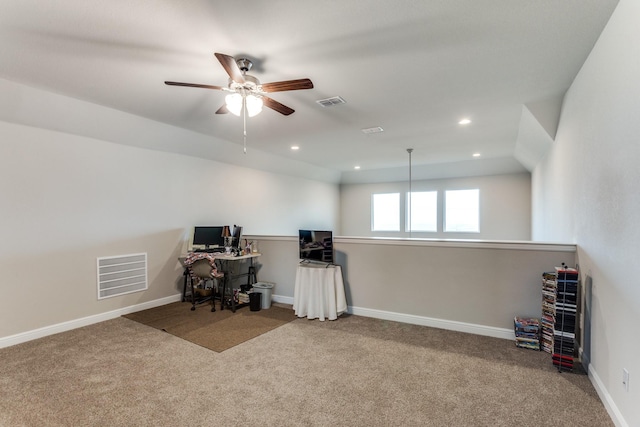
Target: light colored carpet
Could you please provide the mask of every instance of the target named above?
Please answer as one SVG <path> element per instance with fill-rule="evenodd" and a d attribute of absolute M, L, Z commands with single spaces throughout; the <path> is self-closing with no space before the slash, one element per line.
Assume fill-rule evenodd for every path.
<path fill-rule="evenodd" d="M 148 326 L 123 318 L 119 318 L 0 350 L 0 426 L 315 426 L 613 426 L 586 375 L 556 372 L 547 353 L 517 348 L 510 341 L 347 315 L 332 323 L 297 319 L 219 354 Z"/>

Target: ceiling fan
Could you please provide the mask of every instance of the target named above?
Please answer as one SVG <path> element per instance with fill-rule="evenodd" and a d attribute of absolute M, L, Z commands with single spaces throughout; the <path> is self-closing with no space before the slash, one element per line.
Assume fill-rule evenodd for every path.
<path fill-rule="evenodd" d="M 228 87 L 188 83 L 165 81 L 166 85 L 191 87 L 218 90 L 231 92 L 225 99 L 226 103 L 216 111 L 216 114 L 224 114 L 230 112 L 239 116 L 242 111 L 248 112 L 250 117 L 260 112 L 263 105 L 285 115 L 291 115 L 295 110 L 265 95 L 269 93 L 313 88 L 313 84 L 309 78 L 267 83 L 261 84 L 257 78 L 246 73 L 254 66 L 248 58 L 235 59 L 231 56 L 220 53 L 214 53 L 229 77 Z"/>

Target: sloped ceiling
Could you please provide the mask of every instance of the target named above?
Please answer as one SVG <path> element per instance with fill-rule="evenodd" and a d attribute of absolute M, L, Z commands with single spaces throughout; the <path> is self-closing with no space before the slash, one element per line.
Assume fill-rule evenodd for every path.
<path fill-rule="evenodd" d="M 296 111 L 287 117 L 268 109 L 248 120 L 247 147 L 255 153 L 265 153 L 265 162 L 274 157 L 293 160 L 341 174 L 343 183 L 402 179 L 407 162 L 406 148 L 414 148 L 415 179 L 517 172 L 532 167 L 516 150 L 524 109 L 528 112 L 527 121 L 535 119 L 553 140 L 563 96 L 581 67 L 615 7 L 617 0 L 542 0 L 533 2 L 457 0 L 391 2 L 387 0 L 333 1 L 285 0 L 279 1 L 143 0 L 132 2 L 85 0 L 46 1 L 25 0 L 2 3 L 0 17 L 0 78 L 135 115 L 231 143 L 243 157 L 242 119 L 231 115 L 214 115 L 224 100 L 225 92 L 163 85 L 168 80 L 225 86 L 228 77 L 213 54 L 218 52 L 254 60 L 253 73 L 262 83 L 308 77 L 316 86 L 310 90 L 274 93 L 272 97 Z M 315 101 L 340 95 L 347 104 L 324 108 Z M 173 140 L 170 150 L 190 155 L 200 155 L 189 146 Z M 360 129 L 379 126 L 385 131 L 367 136 Z M 468 117 L 472 123 L 462 127 L 457 121 Z"/>

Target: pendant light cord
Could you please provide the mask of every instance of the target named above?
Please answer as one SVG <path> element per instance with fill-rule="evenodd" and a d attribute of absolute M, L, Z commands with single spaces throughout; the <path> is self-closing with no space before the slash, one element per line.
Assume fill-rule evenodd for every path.
<path fill-rule="evenodd" d="M 412 235 L 411 213 L 412 207 L 412 163 L 411 159 L 413 148 L 406 149 L 409 155 L 409 182 L 408 205 L 408 216 L 407 214 L 408 226 L 409 236 L 411 239 Z"/>

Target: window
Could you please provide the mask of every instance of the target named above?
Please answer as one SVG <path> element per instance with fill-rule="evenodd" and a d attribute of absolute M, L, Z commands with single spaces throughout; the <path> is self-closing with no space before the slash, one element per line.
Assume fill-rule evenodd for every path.
<path fill-rule="evenodd" d="M 400 231 L 400 193 L 384 193 L 382 194 L 372 194 L 372 231 Z"/>
<path fill-rule="evenodd" d="M 408 226 L 406 231 L 429 232 L 437 232 L 438 228 L 437 221 L 438 206 L 437 203 L 437 191 L 431 191 L 427 192 L 413 192 L 407 194 L 407 211 L 409 214 L 409 218 L 407 221 Z"/>
<path fill-rule="evenodd" d="M 445 217 L 444 232 L 479 232 L 479 189 L 473 189 L 471 190 L 464 190 L 446 191 L 445 196 Z"/>

